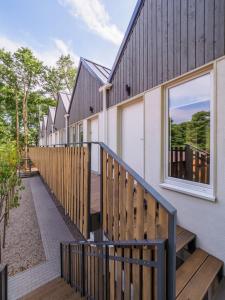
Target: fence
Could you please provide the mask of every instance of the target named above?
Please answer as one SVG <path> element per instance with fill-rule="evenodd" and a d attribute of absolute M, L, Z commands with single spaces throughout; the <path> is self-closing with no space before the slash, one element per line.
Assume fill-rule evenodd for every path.
<path fill-rule="evenodd" d="M 166 263 L 166 271 L 157 282 L 152 283 L 151 290 L 157 288 L 162 282 L 166 282 L 166 291 L 167 299 L 174 299 L 175 291 L 176 257 L 176 211 L 172 205 L 157 192 L 108 147 L 102 143 L 87 143 L 87 146 L 82 145 L 73 147 L 61 148 L 46 148 L 30 149 L 30 157 L 37 165 L 41 174 L 48 184 L 56 196 L 61 202 L 76 224 L 82 233 L 87 237 L 89 233 L 90 207 L 90 184 L 91 162 L 91 144 L 97 144 L 100 148 L 99 154 L 100 170 L 100 191 L 99 195 L 100 199 L 100 226 L 107 238 L 112 241 L 137 240 L 143 240 L 145 239 L 154 241 L 155 245 L 162 240 L 166 240 L 165 247 L 165 256 L 157 258 L 161 264 Z"/>
<path fill-rule="evenodd" d="M 210 156 L 208 153 L 188 145 L 185 147 L 176 147 L 171 149 L 170 156 L 171 166 L 171 170 L 169 175 L 172 177 L 184 179 L 201 183 L 209 184 L 210 178 Z"/>
<path fill-rule="evenodd" d="M 78 147 L 39 148 L 29 148 L 29 156 L 39 170 L 40 173 L 56 197 L 64 208 L 66 213 L 70 216 L 71 219 L 77 226 L 85 238 L 89 238 L 90 204 L 90 150 L 88 146 L 82 146 Z"/>
<path fill-rule="evenodd" d="M 164 279 L 166 270 L 165 259 L 165 241 L 127 241 L 113 242 L 91 243 L 81 242 L 61 243 L 61 276 L 78 292 L 87 299 L 97 300 L 110 299 L 157 299 L 159 300 L 166 299 L 166 287 Z"/>

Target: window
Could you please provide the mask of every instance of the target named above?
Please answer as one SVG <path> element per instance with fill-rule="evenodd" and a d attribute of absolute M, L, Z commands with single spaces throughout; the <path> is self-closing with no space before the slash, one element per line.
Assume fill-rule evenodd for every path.
<path fill-rule="evenodd" d="M 197 186 L 210 186 L 212 182 L 212 169 L 211 171 L 212 157 L 212 77 L 210 72 L 201 76 L 172 87 L 167 88 L 167 99 L 166 134 L 167 138 L 166 149 L 166 178 L 175 182 L 183 182 Z"/>

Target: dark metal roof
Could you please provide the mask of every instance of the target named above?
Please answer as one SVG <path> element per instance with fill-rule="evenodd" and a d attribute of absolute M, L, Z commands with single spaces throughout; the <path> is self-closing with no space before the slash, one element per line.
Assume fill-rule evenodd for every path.
<path fill-rule="evenodd" d="M 138 17 L 140 11 L 145 0 L 138 0 L 137 5 L 136 3 L 135 9 L 132 16 L 129 24 L 125 34 L 124 38 L 120 47 L 114 63 L 109 77 L 108 82 L 110 82 L 112 78 L 118 63 L 119 63 L 119 61 L 127 42 L 130 34 L 132 30 L 134 25 L 135 25 L 135 22 Z"/>

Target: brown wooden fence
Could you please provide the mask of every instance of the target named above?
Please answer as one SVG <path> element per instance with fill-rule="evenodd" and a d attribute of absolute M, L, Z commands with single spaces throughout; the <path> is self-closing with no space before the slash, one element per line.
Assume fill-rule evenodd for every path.
<path fill-rule="evenodd" d="M 151 239 L 153 240 L 159 238 L 167 239 L 168 237 L 169 219 L 167 210 L 149 193 L 145 189 L 128 171 L 108 154 L 104 150 L 103 153 L 103 216 L 103 227 L 105 232 L 111 240 L 130 240 L 135 239 L 139 240 L 144 239 Z"/>
<path fill-rule="evenodd" d="M 88 194 L 89 192 L 90 180 L 89 171 L 90 173 L 89 162 L 89 148 L 85 146 L 81 147 L 66 148 L 62 147 L 54 148 L 29 148 L 29 156 L 38 169 L 41 175 L 58 200 L 64 208 L 66 213 L 70 216 L 71 219 L 77 226 L 85 238 L 89 238 L 89 224 L 90 198 Z"/>
<path fill-rule="evenodd" d="M 185 147 L 176 147 L 171 150 L 170 154 L 171 170 L 169 175 L 173 177 L 188 180 L 206 184 L 209 184 L 210 180 L 210 155 L 206 152 L 198 150 L 200 149 L 193 148 L 188 145 Z"/>

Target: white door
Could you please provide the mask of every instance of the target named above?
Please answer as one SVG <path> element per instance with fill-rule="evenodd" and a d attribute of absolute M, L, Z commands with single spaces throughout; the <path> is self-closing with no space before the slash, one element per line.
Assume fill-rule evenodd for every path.
<path fill-rule="evenodd" d="M 99 173 L 99 146 L 94 144 L 92 144 L 92 148 L 91 163 L 92 171 Z M 99 140 L 99 130 L 98 126 L 99 126 L 98 122 L 98 118 L 94 118 L 96 119 L 91 120 L 90 129 L 90 141 L 93 142 L 98 142 Z"/>
<path fill-rule="evenodd" d="M 123 160 L 141 176 L 144 177 L 144 107 L 143 102 L 139 102 L 132 105 L 127 106 L 122 109 L 121 119 L 122 131 L 121 129 L 122 137 L 121 135 L 122 156 Z"/>

